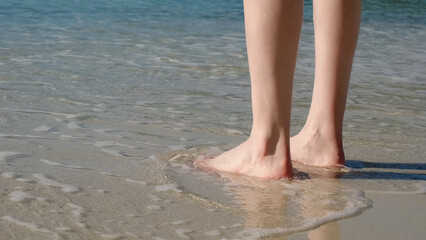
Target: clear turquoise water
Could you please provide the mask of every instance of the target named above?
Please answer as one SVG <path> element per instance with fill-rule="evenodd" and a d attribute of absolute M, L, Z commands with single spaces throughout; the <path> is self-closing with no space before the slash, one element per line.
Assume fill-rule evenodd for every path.
<path fill-rule="evenodd" d="M 425 171 L 426 117 L 424 105 L 426 98 L 426 47 L 426 1 L 364 1 L 363 19 L 351 82 L 345 125 L 345 145 L 349 166 L 354 169 L 337 179 L 323 178 L 324 173 L 308 172 L 312 179 L 291 182 L 254 183 L 246 179 L 227 180 L 206 175 L 193 168 L 191 162 L 198 152 L 218 153 L 242 141 L 250 131 L 251 123 L 250 91 L 244 33 L 242 1 L 123 1 L 4 1 L 0 1 L 0 171 L 0 230 L 0 239 L 89 239 L 116 238 L 130 239 L 181 238 L 205 239 L 254 237 L 269 234 L 288 234 L 311 229 L 328 222 L 357 215 L 371 205 L 363 193 L 400 194 L 424 194 Z M 312 4 L 307 0 L 295 80 L 292 129 L 295 134 L 302 126 L 309 108 L 314 67 Z M 28 197 L 20 202 L 21 191 L 46 200 Z M 42 175 L 65 185 L 49 182 Z"/>

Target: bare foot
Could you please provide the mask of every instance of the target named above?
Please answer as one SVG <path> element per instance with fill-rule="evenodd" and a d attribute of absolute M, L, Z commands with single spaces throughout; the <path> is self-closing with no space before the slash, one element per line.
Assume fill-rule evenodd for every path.
<path fill-rule="evenodd" d="M 333 137 L 329 137 L 318 132 L 310 132 L 302 130 L 299 134 L 291 138 L 290 137 L 291 160 L 302 163 L 308 165 L 325 167 L 328 166 L 335 166 L 344 165 L 345 159 L 342 142 L 337 140 Z"/>
<path fill-rule="evenodd" d="M 291 178 L 293 173 L 291 163 L 287 149 L 281 138 L 268 145 L 265 140 L 264 144 L 253 141 L 250 138 L 240 145 L 216 157 L 196 160 L 195 165 L 207 171 L 218 171 L 257 177 L 262 178 L 277 179 L 284 178 Z"/>

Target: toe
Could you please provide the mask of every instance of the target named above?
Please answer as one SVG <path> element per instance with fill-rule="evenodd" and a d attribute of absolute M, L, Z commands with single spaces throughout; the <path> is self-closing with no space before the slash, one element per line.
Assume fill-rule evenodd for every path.
<path fill-rule="evenodd" d="M 209 156 L 201 155 L 197 157 L 194 163 L 195 166 L 205 171 L 211 171 L 212 167 L 210 165 L 210 161 L 215 157 L 211 156 Z"/>

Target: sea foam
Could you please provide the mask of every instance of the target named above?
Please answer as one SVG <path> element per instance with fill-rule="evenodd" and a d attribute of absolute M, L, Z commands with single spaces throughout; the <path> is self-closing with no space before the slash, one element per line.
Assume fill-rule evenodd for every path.
<path fill-rule="evenodd" d="M 179 189 L 178 188 L 177 184 L 173 183 L 168 183 L 170 184 L 158 185 L 155 187 L 155 191 L 160 192 L 173 191 L 177 193 L 181 193 L 183 191 Z"/>
<path fill-rule="evenodd" d="M 84 168 L 79 166 L 69 165 L 64 164 L 48 160 L 44 159 L 40 159 L 40 161 L 49 165 L 54 166 L 63 167 L 77 169 L 86 169 Z"/>
<path fill-rule="evenodd" d="M 16 152 L 6 151 L 2 151 L 4 152 L 0 152 L 0 162 L 3 161 L 7 160 L 9 157 L 21 155 L 23 153 Z"/>
<path fill-rule="evenodd" d="M 343 210 L 330 212 L 322 217 L 312 218 L 306 219 L 302 225 L 297 227 L 287 228 L 263 229 L 264 228 L 244 230 L 238 234 L 245 239 L 252 240 L 256 240 L 261 239 L 267 237 L 283 235 L 306 231 L 316 228 L 327 223 L 347 218 L 356 216 L 362 213 L 363 210 L 372 206 L 372 201 L 364 197 L 364 192 L 357 190 L 349 191 L 348 192 L 352 193 L 348 196 L 346 196 L 347 200 L 346 206 Z"/>
<path fill-rule="evenodd" d="M 46 176 L 41 173 L 34 173 L 33 176 L 34 177 L 38 179 L 38 181 L 40 184 L 52 187 L 56 187 L 61 188 L 62 191 L 65 192 L 71 192 L 71 193 L 80 191 L 79 190 L 78 187 L 71 185 L 59 182 L 52 179 L 47 178 Z"/>
<path fill-rule="evenodd" d="M 18 190 L 17 190 L 9 193 L 9 199 L 12 201 L 22 202 L 23 201 L 26 199 L 34 199 L 42 201 L 46 200 L 43 198 L 34 196 L 25 192 Z"/>
<path fill-rule="evenodd" d="M 22 221 L 10 216 L 2 216 L 0 219 L 6 221 L 10 223 L 13 223 L 20 226 L 26 227 L 26 228 L 36 232 L 45 233 L 52 235 L 55 239 L 60 239 L 60 237 L 58 233 L 51 231 L 47 229 L 42 228 L 37 225 L 33 223 L 27 222 Z"/>

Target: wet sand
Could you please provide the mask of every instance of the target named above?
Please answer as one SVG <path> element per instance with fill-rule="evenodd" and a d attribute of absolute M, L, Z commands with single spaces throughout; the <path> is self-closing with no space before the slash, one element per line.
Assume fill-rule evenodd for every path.
<path fill-rule="evenodd" d="M 367 146 L 356 141 L 348 141 L 348 149 L 362 156 L 386 158 L 387 162 L 348 160 L 348 168 L 341 170 L 315 168 L 294 164 L 298 171 L 294 180 L 266 180 L 226 174 L 207 174 L 193 167 L 192 161 L 201 154 L 214 155 L 231 146 L 222 148 L 202 146 L 179 150 L 160 150 L 161 154 L 143 155 L 150 152 L 142 146 L 130 145 L 136 140 L 141 140 L 145 137 L 125 138 L 117 132 L 113 135 L 91 130 L 83 121 L 79 123 L 86 128 L 71 128 L 67 135 L 81 137 L 52 139 L 52 135 L 61 135 L 57 133 L 36 133 L 32 135 L 13 134 L 3 135 L 2 146 L 14 151 L 1 152 L 1 176 L 2 208 L 0 224 L 2 228 L 0 239 L 20 239 L 28 237 L 33 239 L 221 239 L 319 239 L 399 239 L 403 234 L 408 240 L 424 234 L 420 220 L 424 217 L 425 165 L 415 161 L 411 163 L 398 163 L 398 153 L 387 146 L 394 146 L 395 142 L 383 142 L 374 147 L 368 146 L 370 153 L 362 150 Z M 99 134 L 105 141 L 94 141 L 88 140 Z M 147 133 L 153 128 L 142 126 L 139 131 Z M 421 154 L 421 148 L 415 148 L 412 154 Z M 404 146 L 415 146 L 413 142 L 405 141 Z M 158 144 L 152 141 L 148 145 L 152 148 Z M 211 133 L 209 139 L 221 136 Z M 171 134 L 170 130 L 163 129 L 164 133 Z M 62 121 L 63 126 L 70 125 Z M 234 135 L 233 139 L 242 138 Z"/>
<path fill-rule="evenodd" d="M 298 171 L 295 180 L 267 181 L 232 175 L 207 174 L 193 167 L 193 160 L 201 154 L 216 155 L 240 143 L 248 137 L 251 125 L 250 91 L 241 3 L 237 1 L 202 1 L 195 5 L 185 1 L 115 1 L 107 2 L 85 1 L 57 1 L 46 4 L 31 1 L 17 2 L 4 1 L 0 3 L 0 111 L 0 239 L 89 239 L 308 239 L 422 239 L 426 234 L 424 227 L 426 168 L 424 147 L 426 143 L 426 114 L 424 106 L 426 99 L 424 36 L 426 32 L 424 14 L 418 5 L 366 1 L 350 87 L 344 124 L 344 143 L 348 167 L 339 171 L 306 167 L 295 164 Z M 312 6 L 307 3 L 295 77 L 291 128 L 294 135 L 303 126 L 309 107 L 314 75 L 314 62 Z"/>
<path fill-rule="evenodd" d="M 425 199 L 424 195 L 402 194 L 385 194 L 374 193 L 365 195 L 374 202 L 374 207 L 357 217 L 343 220 L 333 223 L 325 225 L 315 230 L 309 231 L 305 233 L 300 233 L 289 236 L 286 238 L 276 238 L 279 239 L 299 240 L 306 239 L 312 240 L 315 239 L 350 239 L 348 240 L 369 239 L 423 239 L 425 235 L 424 224 L 423 218 L 425 218 L 424 203 Z"/>

